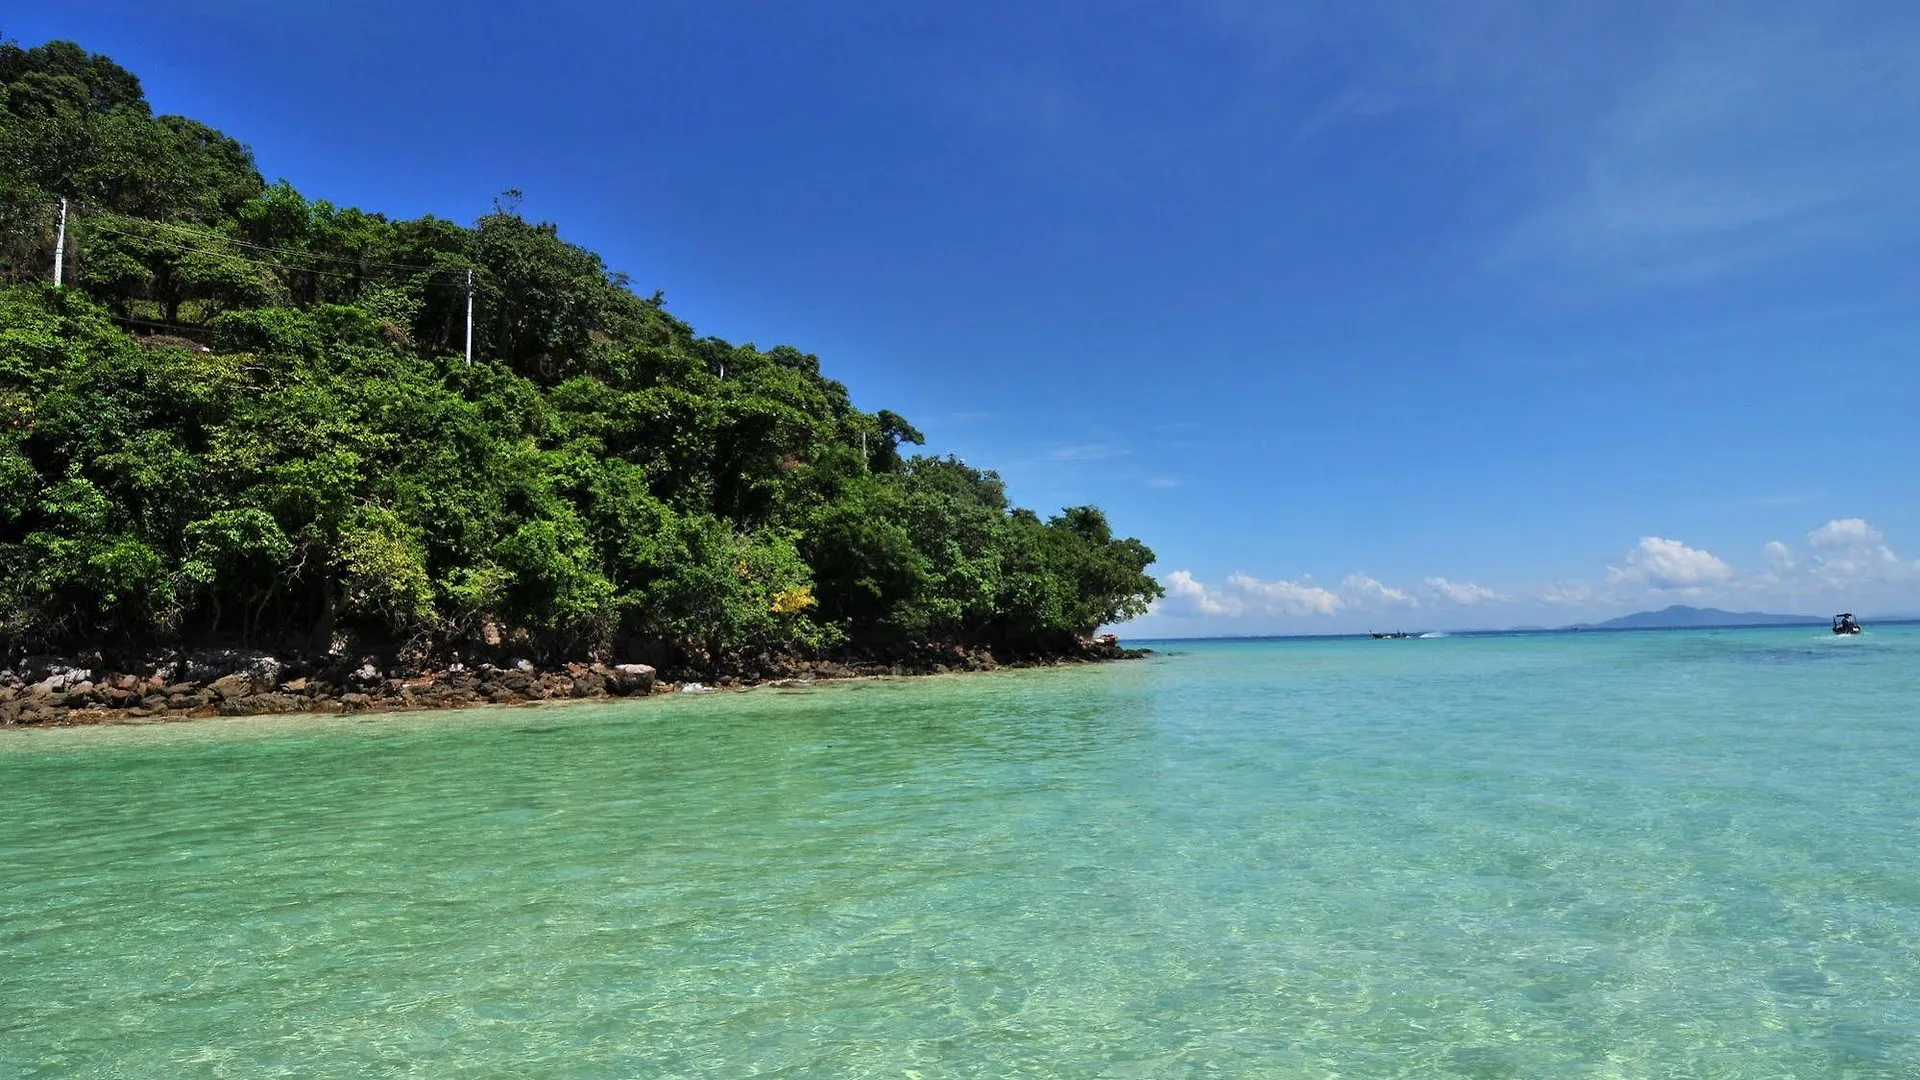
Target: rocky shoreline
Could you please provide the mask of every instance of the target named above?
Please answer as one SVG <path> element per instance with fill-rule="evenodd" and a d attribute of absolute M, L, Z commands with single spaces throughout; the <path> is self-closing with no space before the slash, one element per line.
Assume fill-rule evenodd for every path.
<path fill-rule="evenodd" d="M 991 670 L 1137 658 L 1148 651 L 1123 648 L 1109 635 L 1043 654 L 996 655 L 992 649 L 933 643 L 907 645 L 884 657 L 847 657 L 839 660 L 760 657 L 751 669 L 700 681 L 664 679 L 649 664 L 582 662 L 543 666 L 525 658 L 424 668 L 374 656 L 290 658 L 249 650 L 222 650 L 114 661 L 101 657 L 24 657 L 0 670 L 0 726 L 46 726 L 163 721 L 218 716 L 387 712 L 632 697 L 666 693 L 742 689 L 758 685 L 797 685 L 819 680 Z"/>

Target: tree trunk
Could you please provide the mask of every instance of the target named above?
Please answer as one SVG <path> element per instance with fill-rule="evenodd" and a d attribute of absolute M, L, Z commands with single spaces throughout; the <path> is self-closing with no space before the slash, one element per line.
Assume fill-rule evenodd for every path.
<path fill-rule="evenodd" d="M 336 607 L 335 588 L 331 575 L 323 575 L 321 582 L 322 609 L 314 630 L 310 649 L 317 654 L 324 654 L 331 651 L 332 640 L 336 617 Z"/>
<path fill-rule="evenodd" d="M 277 579 L 267 591 L 253 611 L 248 621 L 246 633 L 246 641 L 250 641 L 258 635 L 260 622 L 268 606 L 274 600 L 279 588 L 279 583 Z"/>

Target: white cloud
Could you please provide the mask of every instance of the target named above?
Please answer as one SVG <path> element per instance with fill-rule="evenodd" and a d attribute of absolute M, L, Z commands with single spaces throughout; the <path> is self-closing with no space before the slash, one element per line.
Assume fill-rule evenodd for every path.
<path fill-rule="evenodd" d="M 1861 518 L 1831 520 L 1808 535 L 1808 543 L 1816 550 L 1807 570 L 1817 582 L 1830 588 L 1849 588 L 1872 582 L 1892 582 L 1920 576 L 1920 567 L 1905 564 L 1884 542 L 1884 534 Z"/>
<path fill-rule="evenodd" d="M 1163 583 L 1168 595 L 1155 607 L 1155 613 L 1179 617 L 1229 617 L 1332 615 L 1348 605 L 1340 595 L 1309 581 L 1264 580 L 1240 573 L 1229 576 L 1224 586 L 1214 587 L 1198 580 L 1187 570 L 1177 570 L 1167 574 Z"/>
<path fill-rule="evenodd" d="M 1177 570 L 1168 574 L 1164 582 L 1166 596 L 1157 606 L 1156 611 L 1178 616 L 1215 616 L 1239 614 L 1237 600 L 1214 593 L 1185 570 Z"/>
<path fill-rule="evenodd" d="M 1515 240 L 1518 252 L 1600 272 L 1614 280 L 1667 281 L 1721 276 L 1884 244 L 1911 234 L 1912 181 L 1920 162 L 1913 148 L 1886 138 L 1920 101 L 1920 77 L 1899 58 L 1910 53 L 1919 34 L 1909 12 L 1853 10 L 1844 0 L 1827 7 L 1806 4 L 1760 16 L 1699 10 L 1642 28 L 1651 50 L 1616 49 L 1607 72 L 1590 71 L 1580 99 L 1593 111 L 1569 117 L 1565 129 L 1580 135 Z"/>
<path fill-rule="evenodd" d="M 1243 574 L 1234 574 L 1228 578 L 1228 587 L 1243 596 L 1250 613 L 1274 615 L 1331 615 L 1345 605 L 1342 599 L 1332 591 L 1310 584 L 1309 580 L 1293 581 L 1281 580 L 1265 581 Z"/>
<path fill-rule="evenodd" d="M 1643 583 L 1657 590 L 1697 591 L 1705 586 L 1727 582 L 1733 578 L 1735 572 L 1728 564 L 1710 552 L 1690 547 L 1680 541 L 1653 536 L 1642 537 L 1637 547 L 1627 554 L 1625 567 L 1609 567 L 1609 581 L 1616 583 Z"/>
<path fill-rule="evenodd" d="M 1548 585 L 1538 591 L 1535 598 L 1544 604 L 1560 606 L 1585 603 L 1592 599 L 1593 591 L 1589 586 L 1578 582 L 1562 582 Z"/>
<path fill-rule="evenodd" d="M 1782 541 L 1772 539 L 1761 548 L 1762 568 L 1741 583 L 1751 589 L 1772 589 L 1792 583 L 1801 564 L 1789 545 Z"/>
<path fill-rule="evenodd" d="M 1783 541 L 1773 540 L 1764 545 L 1763 554 L 1769 567 L 1776 572 L 1782 572 L 1793 569 L 1797 564 L 1790 548 Z"/>
<path fill-rule="evenodd" d="M 1104 443 L 1094 442 L 1053 446 L 1044 455 L 1045 460 L 1055 462 L 1070 463 L 1104 461 L 1130 454 L 1130 450 Z"/>
<path fill-rule="evenodd" d="M 1810 545 L 1818 549 L 1855 549 L 1870 545 L 1880 544 L 1884 539 L 1884 534 L 1861 518 L 1834 519 L 1809 534 L 1808 539 Z"/>
<path fill-rule="evenodd" d="M 1198 580 L 1187 570 L 1170 571 L 1162 580 L 1168 595 L 1155 606 L 1154 613 L 1178 617 L 1258 618 L 1263 617 L 1320 617 L 1359 611 L 1415 608 L 1420 606 L 1419 597 L 1363 574 L 1349 574 L 1337 590 L 1318 585 L 1311 578 L 1270 580 L 1239 572 L 1229 576 L 1223 585 L 1214 586 Z M 1451 586 L 1458 590 L 1473 590 L 1476 598 L 1459 601 L 1467 604 L 1495 595 L 1477 586 Z"/>
<path fill-rule="evenodd" d="M 1663 4 L 1542 4 L 1513 1 L 1276 4 L 1268 0 L 1196 0 L 1196 6 L 1222 33 L 1273 73 L 1327 64 L 1340 74 L 1315 93 L 1289 95 L 1296 142 L 1394 114 L 1412 114 L 1493 149 L 1488 169 L 1518 166 L 1506 205 L 1516 213 L 1499 262 L 1533 278 L 1555 268 L 1614 287 L 1739 275 L 1910 243 L 1916 228 L 1914 180 L 1920 173 L 1920 147 L 1896 137 L 1920 102 L 1920 68 L 1908 61 L 1920 39 L 1920 7 L 1863 0 L 1732 5 L 1692 0 Z"/>
<path fill-rule="evenodd" d="M 1323 616 L 1370 611 L 1421 608 L 1421 596 L 1357 572 L 1344 577 L 1337 591 L 1314 583 L 1311 578 L 1266 580 L 1243 573 L 1232 574 L 1219 587 L 1202 582 L 1184 569 L 1164 575 L 1165 598 L 1154 606 L 1154 614 L 1186 618 L 1206 617 L 1239 618 Z M 1436 597 L 1461 607 L 1503 602 L 1508 598 L 1495 589 L 1469 582 L 1456 582 L 1440 577 L 1429 577 L 1423 584 Z"/>
<path fill-rule="evenodd" d="M 1418 606 L 1418 600 L 1403 590 L 1388 586 L 1377 580 L 1363 574 L 1350 574 L 1342 582 L 1341 587 L 1346 600 L 1355 606 L 1413 607 Z"/>
<path fill-rule="evenodd" d="M 1663 604 L 1681 597 L 1738 610 L 1804 611 L 1853 609 L 1871 614 L 1920 610 L 1920 562 L 1904 561 L 1888 546 L 1885 534 L 1863 518 L 1840 518 L 1812 530 L 1801 548 L 1780 539 L 1762 544 L 1748 562 L 1736 568 L 1709 551 L 1661 536 L 1645 536 L 1609 571 L 1606 583 L 1570 578 L 1539 584 L 1486 585 L 1434 576 L 1400 587 L 1359 572 L 1346 575 L 1336 586 L 1318 584 L 1312 577 L 1265 579 L 1239 572 L 1211 584 L 1182 569 L 1160 575 L 1167 594 L 1153 609 L 1154 616 L 1180 620 L 1218 620 L 1224 632 L 1361 628 L 1367 618 L 1385 612 L 1422 611 L 1429 618 L 1456 618 L 1464 625 L 1493 625 L 1503 618 L 1518 621 L 1562 620 Z M 1458 609 L 1453 617 L 1433 614 Z"/>
<path fill-rule="evenodd" d="M 1452 582 L 1443 577 L 1428 577 L 1424 583 L 1436 594 L 1456 604 L 1464 606 L 1471 606 L 1486 602 L 1497 602 L 1503 599 L 1499 593 L 1492 589 L 1476 584 Z"/>

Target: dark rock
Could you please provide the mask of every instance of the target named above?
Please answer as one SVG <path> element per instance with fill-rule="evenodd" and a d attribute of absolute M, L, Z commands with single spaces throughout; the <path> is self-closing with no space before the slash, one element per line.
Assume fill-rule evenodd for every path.
<path fill-rule="evenodd" d="M 126 714 L 177 718 L 218 712 L 236 715 L 305 711 L 329 712 L 449 707 L 481 703 L 516 704 L 532 699 L 589 698 L 707 689 L 690 682 L 696 677 L 715 687 L 800 686 L 813 679 L 871 677 L 1099 661 L 1144 655 L 1100 638 L 1034 644 L 996 656 L 989 648 L 934 641 L 910 641 L 869 651 L 843 653 L 832 659 L 765 651 L 747 657 L 716 658 L 699 651 L 681 656 L 661 647 L 662 669 L 646 663 L 571 662 L 543 672 L 524 658 L 532 640 L 515 633 L 506 667 L 462 664 L 460 655 L 441 656 L 445 669 L 435 673 L 424 656 L 392 658 L 357 645 L 328 657 L 279 659 L 250 652 L 206 652 L 183 657 L 26 656 L 0 674 L 0 723 L 82 723 Z M 668 671 L 676 681 L 662 683 L 657 671 Z M 622 649 L 622 660 L 636 654 Z"/>
<path fill-rule="evenodd" d="M 216 678 L 207 689 L 224 702 L 249 695 L 254 692 L 254 682 L 251 675 L 236 673 Z"/>
<path fill-rule="evenodd" d="M 69 690 L 84 683 L 90 685 L 93 673 L 90 669 L 55 665 L 37 685 L 46 686 L 50 692 L 57 693 Z"/>
<path fill-rule="evenodd" d="M 304 700 L 290 695 L 277 693 L 262 693 L 223 701 L 219 708 L 221 715 L 252 715 L 298 713 L 308 705 Z"/>
<path fill-rule="evenodd" d="M 614 695 L 623 696 L 649 693 L 656 682 L 656 671 L 651 665 L 632 663 L 616 665 L 601 672 L 607 690 Z"/>

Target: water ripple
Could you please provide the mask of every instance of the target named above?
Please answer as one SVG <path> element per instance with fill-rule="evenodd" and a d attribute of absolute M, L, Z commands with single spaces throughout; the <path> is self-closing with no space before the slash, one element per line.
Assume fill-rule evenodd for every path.
<path fill-rule="evenodd" d="M 1202 643 L 1145 664 L 656 701 L 354 721 L 282 718 L 90 731 L 0 733 L 0 780 L 10 823 L 0 834 L 0 1075 L 26 1077 L 987 1076 L 1911 1077 L 1920 1073 L 1920 868 L 1911 857 L 1920 748 L 1920 633 L 1876 628 L 1873 647 L 1823 651 L 1786 631 L 1448 640 L 1417 651 L 1350 642 Z"/>

